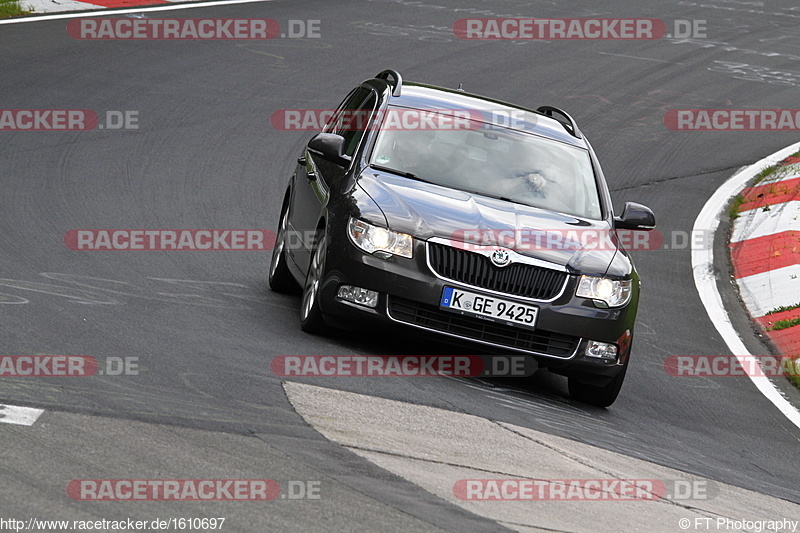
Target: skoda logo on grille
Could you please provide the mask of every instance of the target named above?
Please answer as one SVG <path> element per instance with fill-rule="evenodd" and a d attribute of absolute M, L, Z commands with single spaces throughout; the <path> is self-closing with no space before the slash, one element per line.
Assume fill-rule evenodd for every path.
<path fill-rule="evenodd" d="M 491 256 L 491 261 L 495 266 L 499 267 L 503 267 L 508 265 L 511 261 L 511 256 L 508 250 L 507 250 L 501 248 L 494 251 Z"/>

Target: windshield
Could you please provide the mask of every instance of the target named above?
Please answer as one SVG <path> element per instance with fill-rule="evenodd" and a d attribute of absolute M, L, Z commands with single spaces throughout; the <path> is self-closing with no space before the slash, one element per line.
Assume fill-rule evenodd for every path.
<path fill-rule="evenodd" d="M 597 220 L 601 219 L 600 203 L 589 153 L 583 149 L 530 134 L 470 120 L 468 128 L 431 130 L 415 129 L 381 129 L 369 163 L 403 173 L 409 173 L 421 180 L 448 187 L 581 217 Z"/>

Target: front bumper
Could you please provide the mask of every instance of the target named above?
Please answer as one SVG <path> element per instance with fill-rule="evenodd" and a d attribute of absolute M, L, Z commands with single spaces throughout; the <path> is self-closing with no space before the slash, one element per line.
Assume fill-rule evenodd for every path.
<path fill-rule="evenodd" d="M 395 256 L 384 259 L 365 253 L 350 242 L 343 231 L 334 231 L 329 234 L 328 255 L 326 259 L 326 273 L 321 284 L 320 307 L 327 320 L 337 326 L 351 329 L 363 327 L 366 321 L 415 327 L 437 335 L 481 345 L 484 350 L 507 353 L 521 353 L 535 358 L 539 364 L 559 373 L 583 372 L 596 375 L 613 377 L 621 370 L 628 357 L 638 301 L 638 279 L 634 278 L 634 290 L 630 302 L 622 308 L 602 309 L 595 307 L 592 301 L 574 296 L 579 275 L 569 274 L 561 291 L 549 302 L 502 293 L 503 298 L 537 306 L 539 310 L 535 331 L 463 315 L 440 309 L 439 304 L 444 287 L 453 287 L 497 297 L 498 293 L 484 288 L 444 278 L 433 271 L 428 260 L 428 243 L 415 239 L 413 257 L 409 259 Z M 374 309 L 337 299 L 337 291 L 343 283 L 376 291 L 380 294 L 378 304 Z M 585 347 L 589 339 L 618 345 L 618 359 L 614 361 L 585 356 Z"/>

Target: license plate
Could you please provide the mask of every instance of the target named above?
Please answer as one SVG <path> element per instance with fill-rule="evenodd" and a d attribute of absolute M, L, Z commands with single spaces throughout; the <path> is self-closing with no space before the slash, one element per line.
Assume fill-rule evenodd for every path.
<path fill-rule="evenodd" d="M 445 287 L 439 304 L 442 309 L 488 320 L 531 329 L 535 329 L 538 307 L 491 296 L 483 295 L 449 287 Z"/>

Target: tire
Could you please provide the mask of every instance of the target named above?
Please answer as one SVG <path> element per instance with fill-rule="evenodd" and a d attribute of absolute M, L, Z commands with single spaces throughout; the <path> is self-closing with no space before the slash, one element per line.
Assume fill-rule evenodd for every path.
<path fill-rule="evenodd" d="M 622 370 L 607 384 L 603 386 L 590 385 L 579 381 L 578 378 L 568 377 L 568 385 L 570 396 L 574 399 L 584 403 L 599 407 L 607 407 L 613 404 L 619 393 L 623 383 L 627 369 L 627 361 Z"/>
<path fill-rule="evenodd" d="M 299 287 L 289 270 L 286 261 L 285 251 L 286 235 L 288 224 L 288 205 L 282 213 L 277 234 L 270 265 L 268 282 L 271 290 L 280 293 L 289 293 L 298 291 Z"/>
<path fill-rule="evenodd" d="M 317 334 L 325 332 L 326 328 L 323 314 L 319 306 L 319 291 L 321 282 L 325 269 L 325 257 L 327 249 L 327 241 L 324 228 L 317 236 L 317 246 L 314 251 L 303 288 L 301 307 L 300 325 L 303 331 Z"/>

